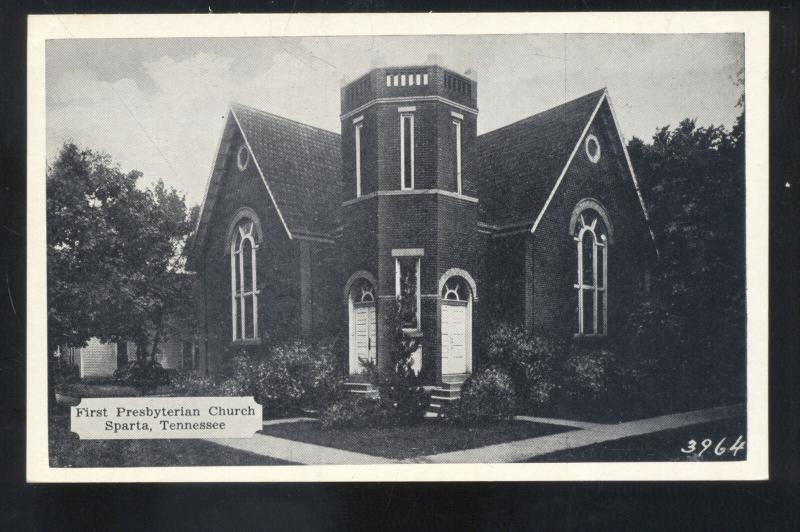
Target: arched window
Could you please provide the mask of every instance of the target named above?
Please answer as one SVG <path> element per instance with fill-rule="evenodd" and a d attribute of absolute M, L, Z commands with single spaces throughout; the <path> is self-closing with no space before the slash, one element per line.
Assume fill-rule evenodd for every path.
<path fill-rule="evenodd" d="M 249 218 L 240 218 L 232 232 L 230 245 L 231 281 L 232 340 L 237 341 L 258 339 L 258 320 L 257 257 L 256 251 L 258 247 L 256 240 L 255 222 Z"/>
<path fill-rule="evenodd" d="M 466 281 L 462 277 L 454 276 L 447 279 L 442 287 L 441 296 L 443 300 L 450 301 L 456 301 L 467 302 L 470 296 L 470 288 Z"/>
<path fill-rule="evenodd" d="M 575 288 L 577 292 L 577 335 L 606 335 L 608 328 L 607 320 L 608 274 L 607 269 L 610 238 L 610 229 L 607 215 L 602 207 L 592 200 L 583 200 L 576 208 L 571 221 L 571 231 L 576 244 L 576 256 L 577 262 Z"/>

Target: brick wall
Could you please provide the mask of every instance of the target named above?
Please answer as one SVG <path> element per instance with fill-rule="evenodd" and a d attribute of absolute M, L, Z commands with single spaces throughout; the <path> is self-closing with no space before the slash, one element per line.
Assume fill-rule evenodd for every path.
<path fill-rule="evenodd" d="M 536 331 L 560 332 L 569 336 L 577 331 L 577 291 L 572 287 L 576 280 L 577 263 L 575 242 L 569 231 L 570 217 L 576 204 L 582 199 L 589 197 L 596 199 L 605 207 L 614 230 L 614 241 L 609 247 L 608 292 L 609 336 L 626 316 L 626 312 L 644 291 L 644 274 L 648 260 L 652 260 L 654 251 L 635 189 L 631 180 L 607 104 L 603 104 L 588 132 L 597 136 L 601 146 L 601 158 L 596 164 L 590 162 L 582 144 L 549 207 L 542 219 L 533 238 L 532 252 L 533 272 L 533 326 Z"/>
<path fill-rule="evenodd" d="M 525 243 L 528 232 L 518 233 L 487 239 L 486 245 L 483 249 L 485 267 L 482 282 L 482 288 L 485 296 L 480 303 L 481 322 L 485 324 L 493 322 L 501 322 L 522 325 L 524 318 L 525 262 Z"/>
<path fill-rule="evenodd" d="M 231 342 L 231 291 L 228 231 L 231 221 L 239 209 L 246 206 L 254 210 L 259 218 L 264 237 L 257 251 L 257 282 L 261 293 L 258 298 L 258 318 L 259 335 L 264 338 L 280 338 L 299 335 L 300 329 L 300 255 L 298 243 L 290 240 L 252 160 L 243 171 L 239 171 L 234 158 L 242 140 L 238 131 L 232 140 L 227 169 L 209 225 L 208 237 L 204 247 L 200 270 L 203 323 L 200 331 L 206 334 L 207 342 L 200 359 L 207 358 L 209 370 L 215 370 L 224 358 L 239 348 Z"/>
<path fill-rule="evenodd" d="M 421 248 L 421 327 L 423 335 L 423 371 L 427 380 L 434 381 L 438 378 L 440 341 L 438 280 L 449 268 L 461 268 L 477 278 L 480 236 L 477 231 L 477 206 L 474 202 L 432 193 L 409 193 L 366 198 L 342 207 L 342 235 L 337 243 L 342 256 L 342 284 L 357 270 L 368 271 L 377 278 L 378 363 L 386 362 L 393 338 L 392 319 L 395 313 L 395 262 L 392 249 Z M 361 116 L 361 172 L 362 196 L 374 191 L 400 191 L 400 107 L 414 106 L 414 191 L 446 190 L 456 192 L 454 131 L 452 111 L 462 113 L 462 183 L 464 194 L 475 196 L 477 192 L 473 157 L 476 129 L 476 116 L 443 102 L 411 100 L 407 102 L 378 103 L 342 120 L 343 200 L 347 202 L 356 198 L 354 118 Z M 371 97 L 421 96 L 438 94 L 473 106 L 477 88 L 472 84 L 471 97 L 445 86 L 443 69 L 432 69 L 428 86 L 385 87 L 385 73 L 379 70 L 372 81 L 357 80 L 354 84 L 374 89 Z M 343 90 L 343 113 L 367 101 L 370 97 L 357 98 L 347 97 L 348 87 Z M 347 316 L 343 311 L 342 330 L 347 332 Z M 341 296 L 341 309 L 347 310 Z"/>

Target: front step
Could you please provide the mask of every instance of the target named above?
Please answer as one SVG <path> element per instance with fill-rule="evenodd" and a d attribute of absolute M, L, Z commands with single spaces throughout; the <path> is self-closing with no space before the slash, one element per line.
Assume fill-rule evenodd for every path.
<path fill-rule="evenodd" d="M 378 391 L 371 383 L 365 382 L 354 382 L 350 381 L 344 383 L 345 390 L 350 393 L 362 396 L 373 398 L 378 398 Z"/>
<path fill-rule="evenodd" d="M 430 397 L 429 412 L 434 413 L 436 416 L 446 406 L 460 399 L 461 395 L 461 388 L 465 379 L 451 378 L 432 389 Z"/>

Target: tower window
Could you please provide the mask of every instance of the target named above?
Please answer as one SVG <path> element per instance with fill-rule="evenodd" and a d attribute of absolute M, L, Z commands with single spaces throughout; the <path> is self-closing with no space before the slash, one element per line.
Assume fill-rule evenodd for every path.
<path fill-rule="evenodd" d="M 462 193 L 462 161 L 461 138 L 461 120 L 455 119 L 452 122 L 454 130 L 455 168 L 456 192 L 460 194 Z"/>
<path fill-rule="evenodd" d="M 395 280 L 396 297 L 400 303 L 400 317 L 403 329 L 410 330 L 419 330 L 421 321 L 420 268 L 421 256 L 404 256 L 395 258 L 396 273 Z"/>
<path fill-rule="evenodd" d="M 356 193 L 356 197 L 360 197 L 362 195 L 361 168 L 361 139 L 363 123 L 357 123 L 354 128 L 355 132 L 355 161 Z"/>
<path fill-rule="evenodd" d="M 400 118 L 400 147 L 401 159 L 400 164 L 401 190 L 414 189 L 414 117 L 413 113 L 401 113 Z"/>

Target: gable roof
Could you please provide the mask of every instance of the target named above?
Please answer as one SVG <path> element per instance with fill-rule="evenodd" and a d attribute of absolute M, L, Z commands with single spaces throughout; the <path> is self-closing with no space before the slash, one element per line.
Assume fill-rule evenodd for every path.
<path fill-rule="evenodd" d="M 340 135 L 329 131 L 304 124 L 240 104 L 233 104 L 231 109 L 251 152 L 267 182 L 290 233 L 313 233 L 325 235 L 331 234 L 338 224 L 342 164 Z"/>
<path fill-rule="evenodd" d="M 338 225 L 341 178 L 341 151 L 339 134 L 304 124 L 234 102 L 230 108 L 214 164 L 208 181 L 199 219 L 191 249 L 195 251 L 206 239 L 208 226 L 230 157 L 231 144 L 238 129 L 242 136 L 279 217 L 289 238 L 308 236 L 329 238 Z"/>
<path fill-rule="evenodd" d="M 542 211 L 585 130 L 605 97 L 605 89 L 601 89 L 576 99 L 479 136 L 477 140 L 481 208 L 480 217 L 483 222 L 498 227 L 506 227 L 526 224 L 533 225 L 534 217 Z"/>

